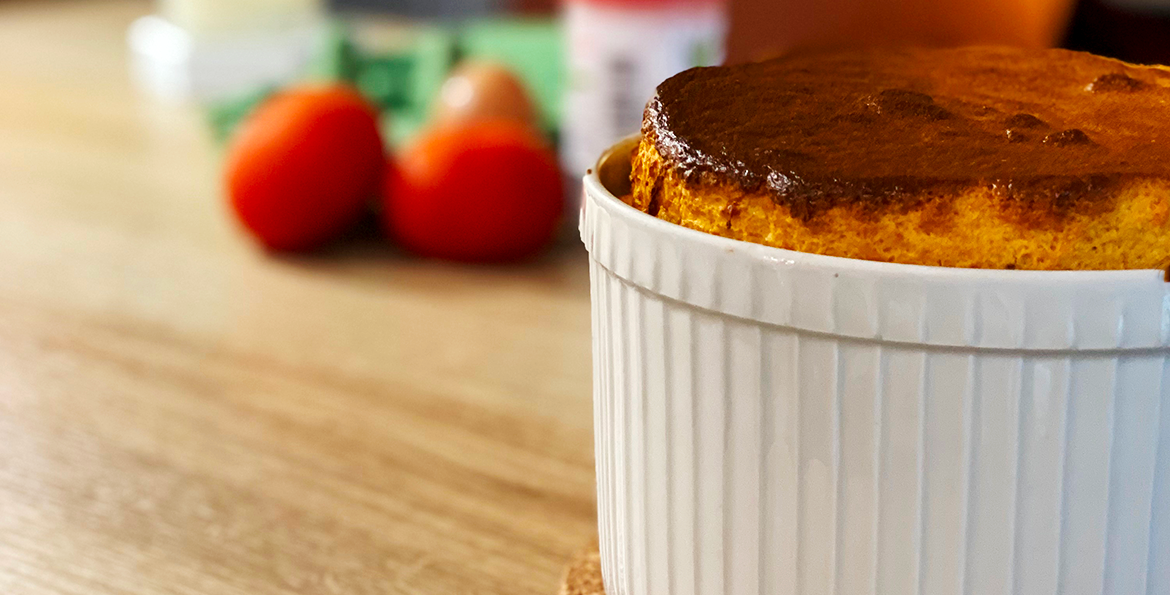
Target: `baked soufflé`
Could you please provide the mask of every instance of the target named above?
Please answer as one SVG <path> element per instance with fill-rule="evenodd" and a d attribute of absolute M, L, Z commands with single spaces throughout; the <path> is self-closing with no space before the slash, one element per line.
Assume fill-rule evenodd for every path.
<path fill-rule="evenodd" d="M 760 63 L 688 70 L 663 82 L 647 107 L 631 175 L 633 206 L 659 218 L 708 233 L 803 252 L 898 263 L 978 268 L 1062 270 L 1167 268 L 1170 257 L 1170 68 L 1137 66 L 1080 52 L 977 47 L 945 50 L 895 49 L 803 53 Z"/>

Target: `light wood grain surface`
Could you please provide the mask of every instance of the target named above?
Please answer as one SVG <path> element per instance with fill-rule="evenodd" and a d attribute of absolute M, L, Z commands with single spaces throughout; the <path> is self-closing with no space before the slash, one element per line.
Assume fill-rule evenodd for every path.
<path fill-rule="evenodd" d="M 0 2 L 0 594 L 13 594 L 555 593 L 563 563 L 594 534 L 587 273 L 585 255 L 569 238 L 550 256 L 531 265 L 499 268 L 462 267 L 415 260 L 364 236 L 319 256 L 276 259 L 253 248 L 226 216 L 218 182 L 218 155 L 199 113 L 190 107 L 160 105 L 133 92 L 128 79 L 124 38 L 127 24 L 150 8 L 140 1 L 12 2 Z"/>

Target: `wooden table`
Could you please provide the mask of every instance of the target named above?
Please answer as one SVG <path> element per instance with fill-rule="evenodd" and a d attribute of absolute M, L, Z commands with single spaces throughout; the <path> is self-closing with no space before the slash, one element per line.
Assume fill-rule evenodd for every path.
<path fill-rule="evenodd" d="M 131 90 L 123 36 L 131 19 L 150 10 L 145 2 L 0 2 L 0 594 L 64 594 L 489 593 L 552 595 L 564 563 L 594 532 L 588 284 L 585 254 L 571 238 L 539 263 L 509 267 L 466 267 L 423 261 L 395 252 L 370 235 L 358 237 L 324 254 L 277 259 L 254 248 L 227 216 L 218 181 L 218 153 L 197 109 L 159 104 Z"/>

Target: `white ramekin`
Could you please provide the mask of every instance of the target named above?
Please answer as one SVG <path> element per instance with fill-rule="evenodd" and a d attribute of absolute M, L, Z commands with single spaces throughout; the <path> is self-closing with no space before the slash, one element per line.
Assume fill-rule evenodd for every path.
<path fill-rule="evenodd" d="M 609 595 L 1170 595 L 1170 430 L 1170 367 L 1170 295 L 1163 271 L 1067 272 L 985 271 L 888 264 L 791 252 L 699 233 L 650 217 L 615 199 L 598 176 L 628 171 L 628 145 L 586 177 L 580 231 L 591 257 L 596 455 L 600 538 L 605 586 Z"/>

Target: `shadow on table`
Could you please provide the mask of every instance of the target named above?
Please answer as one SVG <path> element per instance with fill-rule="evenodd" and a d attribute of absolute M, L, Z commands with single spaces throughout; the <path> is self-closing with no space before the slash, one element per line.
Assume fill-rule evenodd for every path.
<path fill-rule="evenodd" d="M 270 253 L 266 256 L 281 266 L 293 267 L 307 274 L 334 278 L 339 281 L 374 287 L 394 283 L 400 290 L 405 282 L 409 287 L 428 292 L 458 290 L 464 291 L 520 285 L 537 290 L 546 290 L 552 293 L 577 293 L 584 297 L 588 295 L 589 286 L 587 253 L 581 243 L 575 225 L 564 225 L 551 245 L 535 257 L 517 262 L 497 263 L 461 263 L 422 257 L 406 251 L 386 238 L 373 215 L 369 215 L 343 237 L 325 247 L 309 253 L 291 254 Z M 448 283 L 457 277 L 460 283 Z"/>

